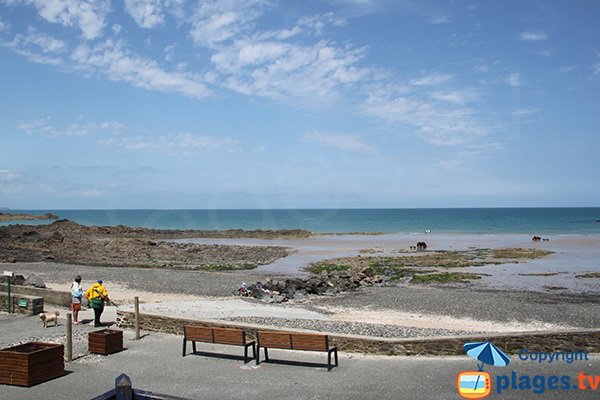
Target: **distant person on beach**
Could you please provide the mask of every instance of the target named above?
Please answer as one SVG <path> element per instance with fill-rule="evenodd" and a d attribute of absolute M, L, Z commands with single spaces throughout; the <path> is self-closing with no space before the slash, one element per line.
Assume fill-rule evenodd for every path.
<path fill-rule="evenodd" d="M 95 317 L 94 322 L 94 326 L 98 327 L 102 326 L 100 320 L 101 315 L 103 312 L 105 304 L 110 301 L 108 295 L 106 288 L 102 285 L 103 281 L 102 280 L 98 280 L 84 293 L 89 302 L 89 306 L 93 308 Z"/>
<path fill-rule="evenodd" d="M 83 290 L 81 284 L 81 276 L 77 275 L 74 281 L 71 286 L 72 305 L 73 317 L 73 324 L 79 324 L 78 318 L 78 314 L 80 310 L 83 296 Z"/>

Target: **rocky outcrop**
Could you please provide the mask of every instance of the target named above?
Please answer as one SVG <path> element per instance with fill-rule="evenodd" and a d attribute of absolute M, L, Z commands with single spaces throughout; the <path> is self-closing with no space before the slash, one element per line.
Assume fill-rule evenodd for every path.
<path fill-rule="evenodd" d="M 304 238 L 312 236 L 311 232 L 303 230 L 244 230 L 240 229 L 224 230 L 188 230 L 156 229 L 136 227 L 131 227 L 122 225 L 114 226 L 87 226 L 65 219 L 61 219 L 47 225 L 32 226 L 23 224 L 0 227 L 0 231 L 12 235 L 20 235 L 27 231 L 34 231 L 43 235 L 58 232 L 65 236 L 70 236 L 77 235 L 90 237 L 103 238 L 117 237 L 121 238 L 158 239 L 199 238 L 246 238 L 265 239 L 288 238 Z"/>
<path fill-rule="evenodd" d="M 292 250 L 279 246 L 260 246 L 208 245 L 189 243 L 177 243 L 166 240 L 169 235 L 162 231 L 123 227 L 86 227 L 67 220 L 61 220 L 51 224 L 39 226 L 19 225 L 0 227 L 0 262 L 29 262 L 50 261 L 74 264 L 109 266 L 121 266 L 223 270 L 250 269 L 259 265 L 271 263 L 280 258 L 288 255 Z M 151 232 L 158 232 L 157 237 L 151 237 Z"/>
<path fill-rule="evenodd" d="M 35 220 L 57 220 L 59 217 L 56 215 L 51 213 L 47 213 L 43 215 L 22 214 L 18 214 L 4 213 L 0 212 L 0 222 L 16 221 Z"/>
<path fill-rule="evenodd" d="M 324 271 L 319 274 L 314 274 L 307 278 L 267 279 L 264 283 L 258 282 L 245 288 L 245 294 L 262 300 L 268 303 L 280 303 L 291 299 L 300 300 L 305 298 L 310 295 L 318 295 L 333 296 L 339 293 L 365 286 L 371 286 L 383 283 L 383 278 L 375 274 L 372 268 L 368 267 L 363 267 L 346 270 L 329 271 Z"/>

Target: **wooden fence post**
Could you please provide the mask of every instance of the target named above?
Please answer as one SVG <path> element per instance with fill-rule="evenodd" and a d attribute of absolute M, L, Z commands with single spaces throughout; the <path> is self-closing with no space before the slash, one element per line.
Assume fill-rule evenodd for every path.
<path fill-rule="evenodd" d="M 134 299 L 134 303 L 135 321 L 135 339 L 138 340 L 140 339 L 140 334 L 139 305 L 139 297 L 135 295 Z"/>
<path fill-rule="evenodd" d="M 73 358 L 72 337 L 72 314 L 67 312 L 66 317 L 67 318 L 66 325 L 66 360 L 67 362 L 71 362 Z"/>

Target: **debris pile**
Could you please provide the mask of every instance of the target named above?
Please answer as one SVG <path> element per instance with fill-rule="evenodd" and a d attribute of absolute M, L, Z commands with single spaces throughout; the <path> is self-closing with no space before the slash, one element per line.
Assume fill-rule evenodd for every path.
<path fill-rule="evenodd" d="M 259 282 L 251 285 L 242 284 L 238 291 L 240 295 L 252 297 L 263 300 L 268 303 L 281 303 L 292 299 L 297 300 L 301 300 L 310 295 L 329 296 L 333 296 L 339 293 L 365 286 L 371 286 L 383 283 L 383 280 L 380 276 L 375 274 L 372 268 L 368 267 L 362 267 L 346 270 L 324 271 L 319 274 L 312 275 L 307 278 L 289 278 L 285 279 L 269 278 L 263 283 Z"/>

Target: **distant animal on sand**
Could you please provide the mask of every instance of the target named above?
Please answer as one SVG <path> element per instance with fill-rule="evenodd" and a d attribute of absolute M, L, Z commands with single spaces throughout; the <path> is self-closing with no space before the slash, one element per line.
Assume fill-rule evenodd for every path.
<path fill-rule="evenodd" d="M 541 237 L 539 236 L 533 236 L 532 241 L 540 241 L 541 239 Z"/>
<path fill-rule="evenodd" d="M 418 251 L 425 250 L 427 249 L 427 245 L 426 242 L 418 242 L 416 246 L 416 247 Z"/>
<path fill-rule="evenodd" d="M 60 311 L 55 310 L 54 312 L 50 314 L 46 314 L 44 313 L 40 314 L 40 318 L 42 321 L 44 329 L 45 328 L 47 328 L 49 322 L 54 322 L 54 326 L 57 326 L 58 316 L 60 315 Z"/>

